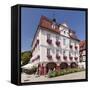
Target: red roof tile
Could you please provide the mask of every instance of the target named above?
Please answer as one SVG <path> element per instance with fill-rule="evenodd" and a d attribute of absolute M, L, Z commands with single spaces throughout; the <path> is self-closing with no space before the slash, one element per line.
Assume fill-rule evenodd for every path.
<path fill-rule="evenodd" d="M 82 42 L 81 40 L 79 44 L 80 48 L 81 49 L 85 49 L 86 47 L 86 41 L 84 39 Z"/>
<path fill-rule="evenodd" d="M 57 24 L 55 24 L 55 28 L 52 28 L 53 23 L 54 22 L 48 19 L 44 16 L 42 16 L 40 20 L 40 22 L 39 26 L 43 28 L 45 28 L 57 33 L 60 33 L 59 28 Z"/>

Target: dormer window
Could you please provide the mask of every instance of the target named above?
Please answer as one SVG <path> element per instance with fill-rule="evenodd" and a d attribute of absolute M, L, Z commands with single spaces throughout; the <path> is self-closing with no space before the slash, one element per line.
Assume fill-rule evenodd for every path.
<path fill-rule="evenodd" d="M 52 25 L 52 29 L 55 29 L 56 27 L 56 19 L 54 17 Z"/>
<path fill-rule="evenodd" d="M 53 22 L 52 27 L 52 29 L 55 29 L 55 24 Z"/>

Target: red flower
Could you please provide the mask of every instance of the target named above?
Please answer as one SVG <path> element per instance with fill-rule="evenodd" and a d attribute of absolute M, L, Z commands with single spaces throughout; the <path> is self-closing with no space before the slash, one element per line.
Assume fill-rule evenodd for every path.
<path fill-rule="evenodd" d="M 60 44 L 60 42 L 58 41 L 56 41 L 56 45 L 59 46 Z"/>
<path fill-rule="evenodd" d="M 47 55 L 48 58 L 51 59 L 52 59 L 52 56 L 51 55 Z"/>
<path fill-rule="evenodd" d="M 77 58 L 79 57 L 75 57 L 75 60 L 79 59 Z"/>
<path fill-rule="evenodd" d="M 47 40 L 48 44 L 51 44 L 52 42 L 52 40 L 48 39 Z"/>
<path fill-rule="evenodd" d="M 60 56 L 58 55 L 55 56 L 57 57 L 55 58 L 60 59 Z"/>
<path fill-rule="evenodd" d="M 70 45 L 70 48 L 72 48 L 72 45 Z"/>
<path fill-rule="evenodd" d="M 71 61 L 73 58 L 73 57 L 69 57 Z"/>
<path fill-rule="evenodd" d="M 67 56 L 62 57 L 64 58 L 65 61 L 67 58 Z"/>
<path fill-rule="evenodd" d="M 75 50 L 76 49 L 79 47 L 75 46 Z"/>

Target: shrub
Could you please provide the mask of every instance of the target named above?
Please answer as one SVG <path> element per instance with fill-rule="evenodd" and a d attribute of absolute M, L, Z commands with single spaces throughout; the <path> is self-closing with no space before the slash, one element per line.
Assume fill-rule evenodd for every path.
<path fill-rule="evenodd" d="M 65 69 L 58 71 L 51 71 L 48 75 L 48 77 L 51 77 L 49 78 L 59 76 L 72 73 L 77 72 L 83 71 L 85 69 L 75 68 L 67 68 L 69 69 Z"/>
<path fill-rule="evenodd" d="M 57 72 L 55 71 L 51 71 L 48 76 L 49 77 L 56 77 L 57 76 Z"/>
<path fill-rule="evenodd" d="M 61 75 L 61 71 L 57 71 L 57 76 L 60 76 Z"/>

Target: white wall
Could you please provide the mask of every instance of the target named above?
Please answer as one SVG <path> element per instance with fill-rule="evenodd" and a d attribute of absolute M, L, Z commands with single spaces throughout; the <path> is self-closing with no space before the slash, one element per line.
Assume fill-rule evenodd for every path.
<path fill-rule="evenodd" d="M 0 90 L 9 90 L 7 89 L 12 90 L 42 90 L 40 89 L 47 90 L 51 90 L 49 89 L 56 90 L 60 89 L 63 90 L 86 90 L 84 89 L 89 90 L 90 88 L 90 77 L 89 78 L 89 82 L 85 82 L 71 83 L 56 84 L 42 85 L 31 86 L 27 85 L 29 86 L 24 86 L 18 87 L 10 83 L 10 48 L 11 50 L 10 45 L 10 26 L 11 28 L 10 19 L 10 8 L 13 4 L 14 5 L 18 3 L 27 4 L 32 4 L 49 5 L 57 6 L 74 7 L 82 7 L 89 8 L 89 15 L 87 15 L 90 16 L 90 4 L 90 0 L 0 0 L 0 12 L 1 10 L 0 15 L 0 62 L 1 60 L 0 67 Z M 88 65 L 89 69 L 88 68 L 89 73 L 89 77 L 90 75 L 90 65 Z M 88 26 L 89 28 L 88 33 L 90 33 L 90 26 L 89 24 Z M 88 56 L 89 60 L 88 63 L 90 63 L 90 55 Z M 90 25 L 90 17 L 89 17 L 89 20 L 88 21 Z M 90 47 L 89 47 L 88 46 L 88 50 L 90 50 Z M 90 42 L 90 41 L 87 42 L 89 42 L 89 46 L 90 46 Z M 88 40 L 90 39 L 90 35 L 89 34 L 89 39 Z M 90 51 L 89 52 L 90 54 Z"/>
<path fill-rule="evenodd" d="M 61 60 L 59 61 L 64 61 L 63 56 L 63 51 L 64 49 L 66 53 L 65 54 L 67 57 L 67 61 L 70 62 L 71 62 L 69 58 L 69 52 L 72 52 L 73 60 L 74 61 L 75 61 L 74 57 L 77 57 L 78 57 L 78 62 L 79 60 L 79 42 L 75 43 L 77 44 L 74 43 L 77 41 L 72 39 L 71 45 L 73 45 L 73 49 L 71 51 L 70 46 L 69 42 L 70 44 L 70 39 L 66 37 L 64 37 L 58 34 L 44 30 L 40 30 L 40 56 L 41 62 L 45 62 L 43 61 L 48 62 L 51 60 L 48 60 L 47 55 L 47 48 L 51 48 L 51 52 L 50 50 L 52 57 L 52 61 L 57 62 L 58 60 L 56 58 L 56 49 L 60 49 L 61 47 L 62 53 L 59 55 L 61 56 Z M 60 38 L 59 37 L 60 44 L 59 48 L 56 44 L 56 36 L 57 34 Z M 47 41 L 47 34 L 50 34 L 50 39 L 52 40 L 52 44 L 48 44 Z M 78 47 L 77 51 L 75 48 L 75 45 L 77 46 L 78 46 Z M 65 46 L 64 44 L 63 40 L 64 41 L 65 38 Z M 75 52 L 76 52 L 76 56 L 75 56 Z M 62 34 L 64 35 L 63 32 Z"/>

